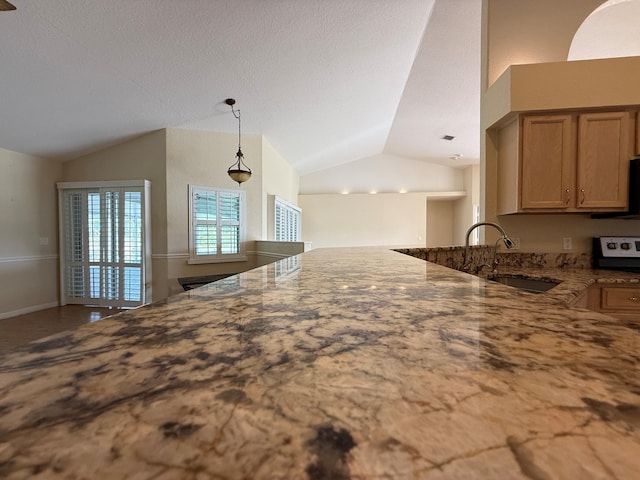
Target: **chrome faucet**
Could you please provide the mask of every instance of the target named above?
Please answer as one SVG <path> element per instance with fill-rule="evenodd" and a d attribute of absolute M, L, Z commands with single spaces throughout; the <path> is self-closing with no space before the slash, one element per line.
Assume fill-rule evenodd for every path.
<path fill-rule="evenodd" d="M 501 226 L 495 223 L 489 222 L 479 222 L 472 225 L 467 231 L 465 237 L 465 246 L 463 263 L 462 270 L 467 270 L 471 267 L 468 263 L 469 239 L 471 234 L 473 230 L 481 226 L 491 226 L 495 228 L 500 232 L 501 236 L 496 242 L 496 246 L 499 241 L 502 241 L 507 249 L 510 249 L 514 247 L 514 243 L 508 236 L 504 230 Z M 497 262 L 494 256 L 494 267 L 496 266 Z"/>

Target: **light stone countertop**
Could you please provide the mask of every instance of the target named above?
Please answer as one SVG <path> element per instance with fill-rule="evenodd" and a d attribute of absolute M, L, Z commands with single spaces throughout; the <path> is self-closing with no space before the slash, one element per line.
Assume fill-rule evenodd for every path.
<path fill-rule="evenodd" d="M 619 321 L 605 315 L 565 305 L 568 297 L 527 293 L 390 250 L 366 248 L 315 250 L 15 349 L 0 356 L 0 479 L 474 479 L 636 479 L 640 470 L 640 323 Z M 569 289 L 586 288 L 585 272 L 564 272 Z M 600 281 L 634 282 L 638 276 L 593 271 Z"/>
<path fill-rule="evenodd" d="M 477 276 L 487 278 L 493 275 L 504 275 L 537 279 L 554 280 L 562 283 L 539 295 L 547 301 L 555 301 L 562 305 L 571 306 L 592 284 L 605 285 L 615 284 L 640 287 L 640 274 L 609 270 L 583 268 L 538 268 L 534 267 L 524 268 L 499 266 L 496 272 L 492 272 L 485 269 Z M 638 320 L 640 321 L 640 314 Z"/>

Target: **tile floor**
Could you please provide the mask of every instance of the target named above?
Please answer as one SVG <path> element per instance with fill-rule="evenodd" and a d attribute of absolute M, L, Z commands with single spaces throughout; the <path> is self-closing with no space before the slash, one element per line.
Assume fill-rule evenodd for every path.
<path fill-rule="evenodd" d="M 0 353 L 17 346 L 60 332 L 76 328 L 84 324 L 92 322 L 119 312 L 121 310 L 115 309 L 75 305 L 68 305 L 61 307 L 54 307 L 27 314 L 0 320 Z"/>

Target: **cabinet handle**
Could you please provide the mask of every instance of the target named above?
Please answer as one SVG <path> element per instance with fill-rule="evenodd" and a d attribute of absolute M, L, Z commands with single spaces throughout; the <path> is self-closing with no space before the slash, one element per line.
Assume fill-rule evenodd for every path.
<path fill-rule="evenodd" d="M 570 201 L 570 189 L 568 188 L 564 191 L 566 192 L 565 205 L 568 205 Z"/>
<path fill-rule="evenodd" d="M 582 187 L 580 190 L 581 196 L 580 204 L 581 206 L 584 202 L 585 200 L 585 191 Z"/>
<path fill-rule="evenodd" d="M 640 297 L 632 296 L 628 298 L 631 301 L 639 301 L 640 299 Z"/>

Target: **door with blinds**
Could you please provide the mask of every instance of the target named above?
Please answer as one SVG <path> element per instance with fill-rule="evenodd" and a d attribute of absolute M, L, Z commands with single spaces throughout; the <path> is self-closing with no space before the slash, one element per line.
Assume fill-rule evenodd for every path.
<path fill-rule="evenodd" d="M 268 239 L 277 241 L 290 242 L 297 242 L 301 241 L 301 218 L 302 210 L 296 206 L 275 195 L 268 195 Z"/>
<path fill-rule="evenodd" d="M 78 304 L 121 307 L 133 307 L 147 302 L 145 285 L 147 281 L 148 233 L 147 210 L 145 190 L 149 187 L 149 182 L 134 182 L 58 183 L 60 208 L 61 288 L 62 304 Z"/>

